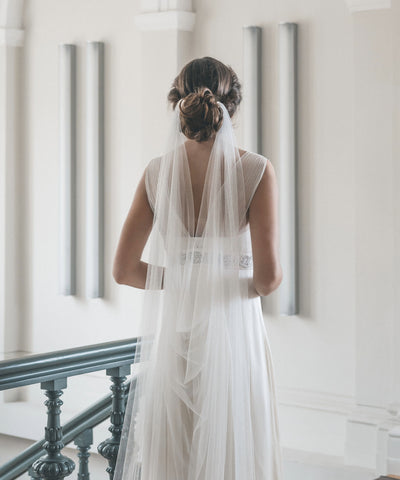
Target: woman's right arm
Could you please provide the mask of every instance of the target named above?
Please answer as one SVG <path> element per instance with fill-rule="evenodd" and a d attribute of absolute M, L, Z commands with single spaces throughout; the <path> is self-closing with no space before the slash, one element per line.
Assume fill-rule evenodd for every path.
<path fill-rule="evenodd" d="M 153 213 L 150 205 L 148 201 L 145 185 L 145 171 L 139 182 L 130 208 L 122 229 L 114 259 L 112 273 L 115 280 L 118 284 L 122 284 L 142 289 L 145 288 L 147 274 L 148 264 L 140 259 L 153 225 Z"/>
<path fill-rule="evenodd" d="M 283 277 L 282 270 L 279 259 L 279 250 L 278 199 L 278 190 L 275 172 L 272 163 L 268 160 L 263 174 L 251 201 L 249 209 L 249 222 L 251 237 L 253 257 L 253 285 L 255 289 L 260 296 L 265 296 L 279 287 Z"/>

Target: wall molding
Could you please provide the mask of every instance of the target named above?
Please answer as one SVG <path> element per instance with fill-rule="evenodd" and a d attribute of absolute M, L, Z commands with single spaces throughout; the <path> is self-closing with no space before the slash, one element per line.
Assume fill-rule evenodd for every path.
<path fill-rule="evenodd" d="M 278 407 L 282 445 L 287 448 L 304 450 L 313 454 L 343 457 L 344 463 L 344 447 L 346 440 L 346 428 L 348 417 L 354 409 L 355 401 L 352 396 L 342 395 L 310 389 L 285 387 L 277 389 L 276 396 Z"/>
<path fill-rule="evenodd" d="M 341 414 L 345 416 L 349 415 L 353 412 L 356 405 L 354 397 L 323 392 L 311 390 L 298 389 L 287 387 L 277 388 L 277 399 L 279 404 L 307 409 L 324 411 L 325 412 Z"/>
<path fill-rule="evenodd" d="M 76 44 L 59 44 L 59 51 L 59 170 L 59 294 L 64 295 L 76 295 L 76 102 Z"/>
<path fill-rule="evenodd" d="M 366 469 L 380 474 L 395 473 L 399 471 L 400 463 L 400 415 L 394 415 L 385 408 L 357 404 L 355 397 L 324 392 L 283 387 L 277 389 L 277 401 L 279 409 L 285 411 L 285 416 L 281 417 L 283 438 L 287 437 L 286 449 L 297 448 L 306 450 L 308 455 L 326 456 L 332 459 L 343 451 L 337 448 L 338 443 L 344 446 L 344 458 L 338 462 L 346 467 Z M 314 438 L 312 442 L 305 444 L 303 436 L 307 434 Z M 325 442 L 326 432 L 330 432 L 332 443 Z M 317 425 L 312 428 L 303 427 L 307 423 Z M 321 443 L 321 452 L 318 442 L 319 436 Z"/>
<path fill-rule="evenodd" d="M 104 297 L 104 154 L 104 123 L 105 119 L 104 108 L 104 94 L 105 88 L 104 83 L 105 79 L 104 54 L 105 47 L 103 42 L 87 42 L 86 49 L 86 294 L 88 298 L 95 298 Z"/>
<path fill-rule="evenodd" d="M 297 24 L 292 22 L 280 22 L 278 26 L 279 40 L 278 69 L 279 81 L 279 157 L 280 161 L 279 168 L 279 181 L 280 201 L 279 207 L 280 257 L 283 273 L 283 280 L 279 289 L 279 315 L 300 315 L 299 300 L 300 295 L 299 288 L 299 280 L 298 211 L 298 135 L 297 116 L 298 105 L 297 43 Z"/>
<path fill-rule="evenodd" d="M 361 405 L 357 405 L 348 417 L 346 425 L 345 460 L 347 465 L 361 466 L 365 468 L 369 468 L 376 469 L 379 474 L 393 473 L 387 471 L 389 456 L 389 448 L 395 439 L 390 437 L 390 432 L 400 425 L 400 417 L 389 413 L 385 408 Z M 393 453 L 391 461 L 399 462 L 400 458 L 395 458 L 396 453 Z"/>
<path fill-rule="evenodd" d="M 141 0 L 141 13 L 148 12 L 153 12 L 170 10 L 187 11 L 192 11 L 192 0 Z"/>
<path fill-rule="evenodd" d="M 375 10 L 386 9 L 391 9 L 391 0 L 346 0 L 348 8 L 351 13 L 361 11 Z"/>
<path fill-rule="evenodd" d="M 388 431 L 388 444 L 387 459 L 386 468 L 388 473 L 400 472 L 400 425 L 395 427 Z"/>
<path fill-rule="evenodd" d="M 8 28 L 0 28 L 0 46 L 21 47 L 24 43 L 24 30 L 20 29 Z"/>
<path fill-rule="evenodd" d="M 363 405 L 356 405 L 350 413 L 350 421 L 357 423 L 369 425 L 376 425 L 390 420 L 394 422 L 394 424 L 400 424 L 400 417 L 392 414 L 386 409 L 382 407 L 369 406 Z"/>
<path fill-rule="evenodd" d="M 179 31 L 194 31 L 196 13 L 188 11 L 168 10 L 170 11 L 163 11 L 147 13 L 143 13 L 135 17 L 135 25 L 142 31 L 172 30 Z"/>
<path fill-rule="evenodd" d="M 23 45 L 24 37 L 24 32 L 22 27 L 24 6 L 24 0 L 0 0 L 0 45 L 12 46 L 13 47 L 18 46 L 18 47 Z"/>

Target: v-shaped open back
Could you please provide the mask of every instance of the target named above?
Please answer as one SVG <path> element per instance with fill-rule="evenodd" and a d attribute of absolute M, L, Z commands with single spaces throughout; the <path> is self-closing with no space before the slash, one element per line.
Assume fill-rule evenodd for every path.
<path fill-rule="evenodd" d="M 210 163 L 210 159 L 208 162 L 201 191 L 200 200 L 195 201 L 195 197 L 191 172 L 188 157 L 185 149 L 186 168 L 184 169 L 186 182 L 185 193 L 186 203 L 189 210 L 187 216 L 185 228 L 194 237 L 201 236 L 201 226 L 204 226 L 204 221 L 199 225 L 199 221 L 202 205 L 207 202 L 203 201 L 205 189 L 205 182 Z M 247 150 L 240 158 L 243 171 L 245 195 L 246 212 L 248 209 L 252 198 L 265 169 L 268 159 L 261 155 Z M 155 212 L 155 202 L 158 180 L 162 157 L 154 157 L 147 165 L 145 171 L 145 183 L 147 196 L 151 209 Z M 191 204 L 194 210 L 191 213 Z"/>
<path fill-rule="evenodd" d="M 206 181 L 210 176 L 209 172 L 211 157 L 211 151 L 207 163 L 201 178 L 196 178 L 197 172 L 193 161 L 191 161 L 186 149 L 185 147 L 185 157 L 190 173 L 190 181 L 187 187 L 188 193 L 186 194 L 191 195 L 191 199 L 188 199 L 189 202 L 193 202 L 194 220 L 194 228 L 195 236 L 197 237 L 201 236 L 202 229 L 205 225 L 208 212 L 207 203 L 207 198 L 205 198 L 206 185 Z M 224 172 L 222 169 L 221 174 L 221 188 L 223 187 L 224 179 Z M 250 153 L 251 152 L 246 152 L 240 156 L 240 161 Z"/>

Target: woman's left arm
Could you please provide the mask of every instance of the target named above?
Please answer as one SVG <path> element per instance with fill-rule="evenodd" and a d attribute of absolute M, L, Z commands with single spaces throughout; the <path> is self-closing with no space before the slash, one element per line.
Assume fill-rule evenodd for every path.
<path fill-rule="evenodd" d="M 148 263 L 141 261 L 141 256 L 152 228 L 153 220 L 153 212 L 148 201 L 145 185 L 145 171 L 139 182 L 130 208 L 122 229 L 118 245 L 114 259 L 112 274 L 115 280 L 119 284 L 123 284 L 138 288 L 144 289 L 145 287 Z"/>

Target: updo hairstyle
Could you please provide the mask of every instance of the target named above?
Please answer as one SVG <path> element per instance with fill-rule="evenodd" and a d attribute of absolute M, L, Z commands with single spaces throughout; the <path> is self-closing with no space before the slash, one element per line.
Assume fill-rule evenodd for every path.
<path fill-rule="evenodd" d="M 231 67 L 226 65 L 212 57 L 203 57 L 192 61 L 185 65 L 174 81 L 168 96 L 168 101 L 172 103 L 174 110 L 180 99 L 184 99 L 179 105 L 182 131 L 187 138 L 202 142 L 212 138 L 222 125 L 223 117 L 223 112 L 216 102 L 223 102 L 231 118 L 242 100 L 241 87 L 236 74 Z"/>

